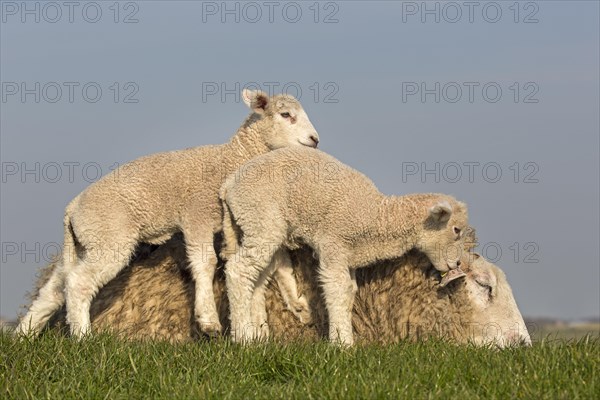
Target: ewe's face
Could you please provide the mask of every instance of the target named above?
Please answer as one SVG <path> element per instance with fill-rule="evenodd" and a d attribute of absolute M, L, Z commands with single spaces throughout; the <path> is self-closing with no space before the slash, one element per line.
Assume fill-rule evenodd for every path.
<path fill-rule="evenodd" d="M 265 130 L 266 138 L 266 143 L 272 150 L 279 148 L 291 146 L 300 146 L 317 147 L 319 140 L 318 134 L 301 105 L 293 96 L 285 95 L 278 95 L 271 97 L 262 92 L 245 90 L 242 95 L 245 100 L 247 105 L 255 112 L 261 115 L 260 127 L 269 128 Z"/>
<path fill-rule="evenodd" d="M 468 220 L 466 206 L 462 203 L 453 201 L 453 202 L 444 200 L 438 202 L 429 208 L 424 225 L 421 242 L 417 247 L 424 252 L 438 271 L 445 272 L 456 269 L 460 266 L 460 261 L 464 248 L 464 241 L 468 226 Z"/>
<path fill-rule="evenodd" d="M 478 345 L 492 344 L 502 347 L 520 344 L 531 345 L 531 340 L 521 314 L 516 303 L 510 287 L 503 272 L 497 267 L 486 260 L 478 254 L 472 253 L 468 262 L 471 266 L 465 279 L 465 288 L 473 306 L 474 318 L 469 334 L 472 341 Z"/>

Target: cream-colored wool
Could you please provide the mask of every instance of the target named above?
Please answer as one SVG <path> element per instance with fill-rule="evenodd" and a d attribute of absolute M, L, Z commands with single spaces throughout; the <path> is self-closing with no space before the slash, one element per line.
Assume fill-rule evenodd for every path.
<path fill-rule="evenodd" d="M 299 102 L 291 96 L 279 95 L 270 98 L 264 92 L 244 90 L 242 96 L 252 112 L 228 143 L 216 146 L 203 146 L 145 156 L 124 165 L 90 186 L 71 201 L 66 208 L 64 220 L 64 248 L 62 260 L 17 328 L 20 333 L 37 333 L 56 310 L 66 302 L 68 320 L 72 333 L 77 336 L 85 335 L 90 329 L 90 305 L 98 290 L 114 278 L 128 263 L 138 243 L 145 242 L 155 244 L 165 243 L 175 232 L 183 232 L 192 275 L 195 281 L 195 316 L 204 332 L 215 334 L 222 330 L 213 298 L 212 283 L 217 260 L 213 244 L 214 236 L 221 228 L 222 213 L 217 193 L 225 178 L 248 160 L 266 152 L 286 146 L 316 147 L 319 136 Z"/>
<path fill-rule="evenodd" d="M 439 284 L 440 276 L 423 254 L 414 250 L 398 259 L 378 262 L 371 266 L 357 270 L 357 291 L 352 319 L 356 339 L 360 343 L 393 343 L 404 339 L 421 340 L 431 337 L 444 337 L 456 343 L 473 342 L 477 344 L 491 343 L 502 346 L 530 339 L 505 277 L 499 268 L 466 251 L 461 267 L 467 274 L 466 278 L 452 282 L 442 289 Z M 113 280 L 100 290 L 91 307 L 93 330 L 116 332 L 126 338 L 140 340 L 192 341 L 202 337 L 194 317 L 194 283 L 187 269 L 185 246 L 180 237 L 176 237 L 152 252 L 138 257 Z M 311 320 L 303 324 L 288 311 L 275 284 L 268 284 L 266 293 L 268 320 L 274 340 L 318 340 L 327 335 L 328 329 L 327 313 L 315 272 L 318 264 L 309 248 L 303 247 L 290 253 L 299 287 L 310 302 Z M 229 328 L 229 313 L 222 264 L 214 279 L 214 291 L 221 321 L 227 332 Z M 50 322 L 51 329 L 66 327 L 64 307 Z M 37 286 L 42 287 L 56 266 L 54 262 L 43 270 Z"/>
<path fill-rule="evenodd" d="M 441 194 L 419 194 L 403 196 L 387 196 L 381 193 L 367 177 L 322 151 L 297 148 L 282 148 L 251 160 L 228 178 L 221 189 L 220 196 L 223 201 L 224 215 L 223 227 L 228 257 L 226 268 L 227 288 L 231 309 L 232 333 L 234 340 L 247 342 L 268 334 L 264 310 L 258 307 L 261 289 L 271 269 L 270 265 L 273 255 L 302 243 L 312 247 L 321 262 L 317 271 L 323 290 L 330 323 L 329 338 L 350 346 L 353 342 L 351 315 L 356 285 L 354 277 L 355 270 L 381 260 L 396 259 L 412 249 L 419 249 L 429 258 L 438 271 L 444 272 L 458 267 L 461 255 L 463 231 L 468 225 L 466 206 L 450 196 Z"/>

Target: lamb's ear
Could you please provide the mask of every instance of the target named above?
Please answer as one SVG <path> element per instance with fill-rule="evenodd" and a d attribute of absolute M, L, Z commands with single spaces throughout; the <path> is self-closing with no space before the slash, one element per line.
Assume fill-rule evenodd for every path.
<path fill-rule="evenodd" d="M 251 90 L 245 88 L 242 92 L 242 97 L 245 104 L 255 112 L 259 114 L 263 114 L 266 108 L 269 101 L 269 96 L 265 92 L 258 90 Z"/>
<path fill-rule="evenodd" d="M 464 235 L 464 245 L 466 250 L 471 251 L 477 246 L 477 239 L 476 235 L 475 228 L 469 226 L 465 228 Z M 481 257 L 478 255 L 477 253 L 477 257 Z"/>
<path fill-rule="evenodd" d="M 452 213 L 452 208 L 450 204 L 446 201 L 441 201 L 429 209 L 429 214 L 431 218 L 434 222 L 442 223 L 449 220 Z"/>

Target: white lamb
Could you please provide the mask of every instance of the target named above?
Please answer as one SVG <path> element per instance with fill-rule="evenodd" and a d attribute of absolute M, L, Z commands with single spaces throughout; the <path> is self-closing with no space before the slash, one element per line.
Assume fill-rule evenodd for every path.
<path fill-rule="evenodd" d="M 228 143 L 217 146 L 204 146 L 146 156 L 128 163 L 90 186 L 71 201 L 66 208 L 64 220 L 64 244 L 62 264 L 56 269 L 17 328 L 17 332 L 37 334 L 53 313 L 66 302 L 68 322 L 73 335 L 80 337 L 90 332 L 90 305 L 98 290 L 117 275 L 128 263 L 138 243 L 143 242 L 155 244 L 163 243 L 178 231 L 183 232 L 192 273 L 196 284 L 195 315 L 202 331 L 211 334 L 219 333 L 221 328 L 213 293 L 213 280 L 217 260 L 213 245 L 214 235 L 222 229 L 222 214 L 218 191 L 226 177 L 251 158 L 284 146 L 316 147 L 319 140 L 317 133 L 299 102 L 291 96 L 281 95 L 270 97 L 263 92 L 244 90 L 242 96 L 252 112 Z"/>
<path fill-rule="evenodd" d="M 384 196 L 367 177 L 321 151 L 287 147 L 253 159 L 240 170 L 249 169 L 262 172 L 250 175 L 241 173 L 231 174 L 221 189 L 220 195 L 224 206 L 224 235 L 227 249 L 231 254 L 225 267 L 227 291 L 230 304 L 232 336 L 235 341 L 251 341 L 269 333 L 264 329 L 265 309 L 260 305 L 264 282 L 274 267 L 269 267 L 273 258 L 286 253 L 283 249 L 305 244 L 313 248 L 319 259 L 318 279 L 322 287 L 329 320 L 329 339 L 347 345 L 353 345 L 351 316 L 356 288 L 354 270 L 382 260 L 398 258 L 414 247 L 427 255 L 435 268 L 443 273 L 442 284 L 465 275 L 459 268 L 464 232 L 468 225 L 467 207 L 450 196 L 441 194 L 419 194 L 404 196 Z"/>

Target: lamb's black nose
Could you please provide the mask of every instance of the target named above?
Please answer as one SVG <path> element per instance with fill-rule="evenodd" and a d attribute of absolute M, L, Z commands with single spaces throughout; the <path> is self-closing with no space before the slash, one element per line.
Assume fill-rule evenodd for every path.
<path fill-rule="evenodd" d="M 320 140 L 316 137 L 311 135 L 310 138 L 315 144 L 315 146 L 318 145 L 319 141 Z"/>

